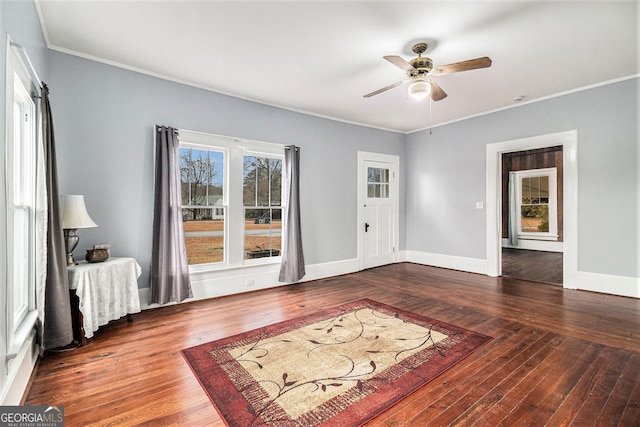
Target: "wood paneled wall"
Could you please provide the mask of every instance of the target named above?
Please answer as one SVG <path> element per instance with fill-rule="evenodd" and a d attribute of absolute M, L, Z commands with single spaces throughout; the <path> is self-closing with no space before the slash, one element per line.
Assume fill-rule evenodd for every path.
<path fill-rule="evenodd" d="M 508 238 L 508 227 L 509 197 L 508 190 L 509 172 L 536 169 L 557 167 L 557 198 L 558 232 L 559 236 L 558 241 L 563 241 L 563 157 L 562 146 L 555 146 L 540 149 L 530 150 L 502 154 L 502 234 L 503 238 Z"/>

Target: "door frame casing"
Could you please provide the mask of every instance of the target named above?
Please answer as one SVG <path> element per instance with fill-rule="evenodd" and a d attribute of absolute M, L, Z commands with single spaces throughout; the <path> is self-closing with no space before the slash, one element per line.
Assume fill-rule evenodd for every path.
<path fill-rule="evenodd" d="M 502 273 L 502 257 L 501 252 L 502 242 L 502 214 L 501 210 L 502 202 L 502 153 L 550 147 L 559 145 L 563 145 L 563 246 L 564 251 L 563 260 L 563 288 L 577 289 L 576 279 L 578 268 L 578 176 L 577 129 L 561 132 L 487 144 L 486 149 L 486 194 L 487 212 L 486 216 L 487 266 L 487 275 L 498 278 Z"/>
<path fill-rule="evenodd" d="M 366 171 L 364 165 L 366 161 L 372 161 L 392 164 L 390 188 L 390 197 L 392 202 L 393 224 L 393 231 L 392 229 L 394 251 L 393 258 L 394 263 L 399 261 L 399 163 L 400 165 L 399 156 L 372 152 L 358 151 L 357 156 L 357 237 L 358 241 L 357 248 L 357 257 L 359 270 L 365 269 L 365 233 L 364 229 L 365 217 L 365 211 L 364 207 L 366 200 L 367 190 L 366 183 L 363 177 Z"/>

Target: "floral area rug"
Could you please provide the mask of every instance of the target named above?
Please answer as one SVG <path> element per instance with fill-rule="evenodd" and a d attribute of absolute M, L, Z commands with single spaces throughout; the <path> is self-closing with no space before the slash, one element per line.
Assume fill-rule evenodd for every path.
<path fill-rule="evenodd" d="M 305 426 L 358 426 L 377 415 L 457 363 L 492 338 L 459 327 L 411 313 L 370 300 L 364 299 L 230 337 L 182 350 L 183 355 L 221 416 L 229 426 Z"/>

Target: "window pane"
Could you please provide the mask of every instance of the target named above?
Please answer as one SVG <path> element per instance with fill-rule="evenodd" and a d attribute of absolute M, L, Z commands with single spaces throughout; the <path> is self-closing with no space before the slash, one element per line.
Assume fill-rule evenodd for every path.
<path fill-rule="evenodd" d="M 521 203 L 524 204 L 529 204 L 531 201 L 531 187 L 530 178 L 522 178 L 521 187 L 521 192 L 522 198 Z"/>
<path fill-rule="evenodd" d="M 270 182 L 269 178 L 270 174 L 270 164 L 269 159 L 265 158 L 256 158 L 257 178 L 256 188 L 257 194 L 257 206 L 269 206 L 269 186 Z"/>
<path fill-rule="evenodd" d="M 245 254 L 244 259 L 253 259 L 279 256 L 281 248 L 281 238 L 282 230 L 281 209 L 277 208 L 271 209 L 245 209 L 245 233 L 244 244 Z"/>
<path fill-rule="evenodd" d="M 188 262 L 189 265 L 219 262 L 224 262 L 224 207 L 218 207 L 214 208 L 205 208 L 191 209 L 183 208 L 183 222 Z"/>
<path fill-rule="evenodd" d="M 218 204 L 222 204 L 223 192 L 223 152 L 187 148 L 180 148 L 181 188 L 181 197 L 183 205 L 197 205 L 210 206 Z"/>
<path fill-rule="evenodd" d="M 370 183 L 374 183 L 379 181 L 379 169 L 377 168 L 373 168 L 369 167 L 368 170 L 368 182 Z"/>
<path fill-rule="evenodd" d="M 282 182 L 282 161 L 279 159 L 270 159 L 271 169 L 270 168 L 271 174 L 270 179 L 271 183 L 270 190 L 270 199 L 271 201 L 270 206 L 281 206 Z"/>
<path fill-rule="evenodd" d="M 282 177 L 282 160 L 266 157 L 244 156 L 244 162 L 243 201 L 245 206 L 260 206 L 264 207 L 281 205 Z"/>
<path fill-rule="evenodd" d="M 377 168 L 373 168 L 369 167 L 367 173 L 367 197 L 372 198 L 389 198 L 389 169 Z"/>
<path fill-rule="evenodd" d="M 539 190 L 540 203 L 543 203 L 548 204 L 549 202 L 549 177 L 547 176 L 544 176 L 540 177 L 540 192 Z"/>
<path fill-rule="evenodd" d="M 13 307 L 14 323 L 18 325 L 28 308 L 28 300 L 26 299 L 29 280 L 29 245 L 31 240 L 29 230 L 29 219 L 27 210 L 18 208 L 14 210 L 14 233 L 13 256 L 14 263 L 13 270 Z"/>
<path fill-rule="evenodd" d="M 376 185 L 374 184 L 368 184 L 367 187 L 367 197 L 372 198 L 376 197 L 375 194 L 376 189 Z"/>
<path fill-rule="evenodd" d="M 521 207 L 521 232 L 549 232 L 549 209 L 548 205 L 540 205 L 534 206 L 530 205 Z"/>
<path fill-rule="evenodd" d="M 386 184 L 381 184 L 380 197 L 383 198 L 388 198 L 389 196 L 389 184 L 388 184 L 384 183 Z"/>

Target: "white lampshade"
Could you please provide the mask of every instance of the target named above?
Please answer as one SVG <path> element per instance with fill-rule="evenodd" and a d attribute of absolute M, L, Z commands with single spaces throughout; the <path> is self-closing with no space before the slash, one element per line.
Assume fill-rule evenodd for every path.
<path fill-rule="evenodd" d="M 97 227 L 97 224 L 92 220 L 87 211 L 85 204 L 83 195 L 62 195 L 60 198 L 60 209 L 62 228 L 65 229 L 73 229 Z"/>
<path fill-rule="evenodd" d="M 409 94 L 412 98 L 420 100 L 423 99 L 429 95 L 431 91 L 431 86 L 429 81 L 421 80 L 417 80 L 410 85 L 408 89 Z"/>

